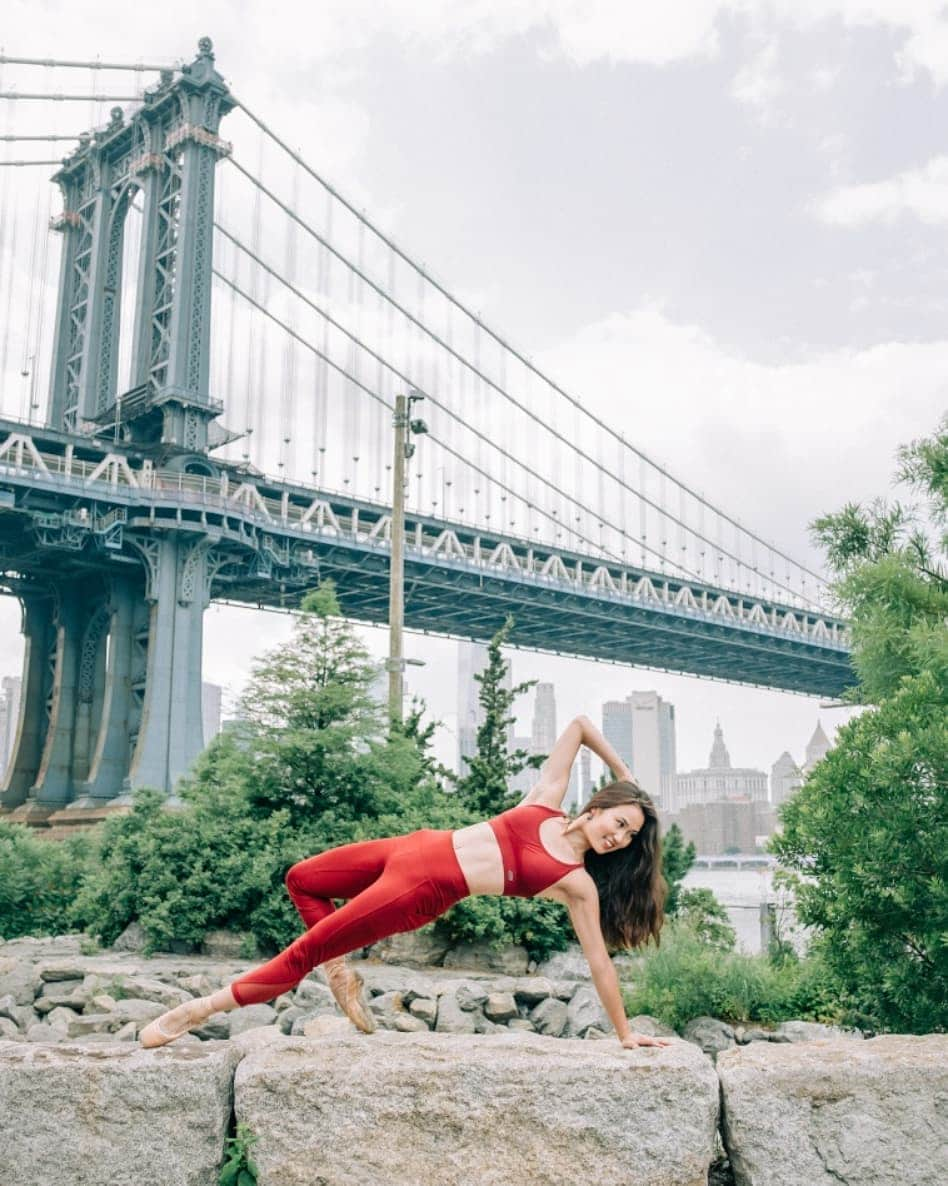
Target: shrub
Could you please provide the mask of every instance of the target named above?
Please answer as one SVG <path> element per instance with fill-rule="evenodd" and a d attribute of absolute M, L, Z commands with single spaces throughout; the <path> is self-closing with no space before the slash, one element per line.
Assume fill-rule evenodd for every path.
<path fill-rule="evenodd" d="M 94 861 L 97 847 L 95 836 L 84 833 L 56 842 L 42 838 L 25 826 L 0 822 L 0 936 L 10 939 L 18 936 L 56 934 L 72 929 L 77 920 L 73 907 L 80 881 Z"/>
<path fill-rule="evenodd" d="M 853 1015 L 819 952 L 797 961 L 787 960 L 778 968 L 765 957 L 722 951 L 707 944 L 689 923 L 674 921 L 664 929 L 662 947 L 645 952 L 636 970 L 634 983 L 625 987 L 626 1008 L 632 1015 L 642 1013 L 652 1015 L 679 1031 L 694 1017 L 708 1015 L 729 1021 L 774 1023 L 796 1017 L 833 1023 L 854 1023 Z"/>

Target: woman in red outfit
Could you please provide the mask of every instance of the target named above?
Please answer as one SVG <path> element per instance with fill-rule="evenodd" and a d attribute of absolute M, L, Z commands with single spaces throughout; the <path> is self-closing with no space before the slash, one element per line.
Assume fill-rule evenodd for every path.
<path fill-rule="evenodd" d="M 552 899 L 566 906 L 598 993 L 622 1046 L 667 1045 L 667 1040 L 631 1032 L 608 948 L 634 947 L 660 937 L 664 896 L 657 814 L 649 796 L 637 786 L 624 763 L 587 717 L 578 717 L 560 735 L 532 790 L 520 804 L 492 819 L 454 831 L 421 830 L 404 836 L 345 845 L 299 862 L 289 870 L 285 884 L 308 930 L 275 958 L 238 978 L 228 987 L 170 1010 L 142 1030 L 142 1045 L 161 1046 L 205 1021 L 212 1013 L 272 999 L 296 986 L 313 968 L 322 963 L 336 1001 L 359 1029 L 369 1033 L 376 1027 L 363 998 L 361 977 L 346 965 L 343 955 L 395 933 L 420 928 L 469 894 L 508 894 Z M 594 794 L 577 818 L 570 821 L 560 809 L 577 752 L 584 743 L 610 767 L 617 781 Z M 348 899 L 336 910 L 331 899 Z"/>

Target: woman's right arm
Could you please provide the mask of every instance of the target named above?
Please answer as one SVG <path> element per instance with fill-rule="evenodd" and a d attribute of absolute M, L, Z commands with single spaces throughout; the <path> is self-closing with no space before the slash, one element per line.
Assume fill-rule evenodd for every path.
<path fill-rule="evenodd" d="M 576 719 L 581 726 L 581 741 L 608 766 L 616 780 L 635 781 L 630 770 L 623 760 L 607 740 L 587 716 L 581 716 Z"/>

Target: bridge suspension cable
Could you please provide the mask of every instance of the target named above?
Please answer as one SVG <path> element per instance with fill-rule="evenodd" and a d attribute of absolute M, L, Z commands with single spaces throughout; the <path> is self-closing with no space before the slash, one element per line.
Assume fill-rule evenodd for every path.
<path fill-rule="evenodd" d="M 471 319 L 502 348 L 583 415 L 591 419 L 598 428 L 673 482 L 727 523 L 816 581 L 818 586 L 825 586 L 825 578 L 800 563 L 709 502 L 702 494 L 670 474 L 668 470 L 639 449 L 542 371 L 529 359 L 483 321 L 478 314 L 464 304 L 409 256 L 388 236 L 340 193 L 297 152 L 292 149 L 272 128 L 237 96 L 233 96 L 238 106 L 252 122 L 349 212 L 366 226 L 381 242 L 454 307 Z"/>
<path fill-rule="evenodd" d="M 474 437 L 520 468 L 532 478 L 553 490 L 553 484 L 539 472 L 462 418 L 440 399 L 376 352 L 357 336 L 352 334 L 329 314 L 256 256 L 225 229 L 216 224 L 223 235 L 288 288 L 334 328 L 345 334 L 351 343 L 388 370 L 401 383 L 416 390 L 453 420 L 460 422 Z M 215 267 L 214 274 L 293 338 L 312 351 L 348 381 L 390 411 L 392 406 L 378 393 L 361 381 L 358 376 L 337 363 L 240 287 L 236 282 Z M 452 455 L 500 486 L 505 492 L 526 505 L 524 495 L 502 482 L 488 471 L 476 466 L 437 435 L 429 432 L 429 437 Z M 595 509 L 572 497 L 570 502 L 590 514 L 600 514 Z M 601 555 L 604 551 L 602 546 L 585 536 L 580 537 Z M 681 568 L 682 575 L 701 581 L 700 573 Z M 618 563 L 624 563 L 622 556 L 606 551 Z M 647 551 L 659 558 L 661 553 L 647 545 Z M 621 534 L 626 535 L 623 529 L 610 523 Z M 555 516 L 550 521 L 557 523 Z"/>
<path fill-rule="evenodd" d="M 225 239 L 286 288 L 362 352 L 385 368 L 402 384 L 416 389 L 433 405 L 462 426 L 481 443 L 494 450 L 505 460 L 511 462 L 540 484 L 557 493 L 557 488 L 548 478 L 467 421 L 414 378 L 377 352 L 356 334 L 350 331 L 330 313 L 243 243 L 224 226 L 215 220 L 215 228 Z M 378 394 L 359 380 L 358 376 L 337 364 L 258 301 L 245 292 L 230 278 L 215 267 L 215 275 L 296 340 L 308 347 L 366 394 L 390 407 Z M 573 496 L 568 496 L 572 505 L 596 517 L 634 545 L 638 542 L 621 526 L 615 523 L 602 509 L 602 501 L 598 509 Z M 523 504 L 527 501 L 524 495 L 482 469 L 478 470 Z M 705 578 L 694 570 L 676 563 L 676 567 L 683 576 L 702 582 Z M 456 457 L 462 457 L 435 434 L 430 434 L 431 439 L 438 442 Z M 583 536 L 583 540 L 600 553 L 606 551 L 601 544 Z M 662 552 L 645 543 L 644 550 L 658 559 L 662 559 Z M 794 597 L 796 591 L 778 582 L 772 582 L 775 587 Z M 610 551 L 606 552 L 618 563 L 624 563 L 622 557 Z"/>
<path fill-rule="evenodd" d="M 481 368 L 453 347 L 354 263 L 281 199 L 273 190 L 233 157 L 228 157 L 229 162 L 254 186 L 337 259 L 355 276 L 390 304 L 413 326 L 519 411 L 538 424 L 555 439 L 575 453 L 577 459 L 594 466 L 673 524 L 714 548 L 722 556 L 739 566 L 745 563 L 737 553 L 697 532 L 661 503 L 649 497 L 643 490 L 634 488 L 623 476 L 604 466 L 601 458 L 595 458 L 572 441 L 553 424 L 542 420 Z M 662 483 L 669 479 L 681 488 L 687 490 L 662 468 L 656 466 Z M 799 596 L 798 591 L 772 579 L 774 585 L 795 597 Z M 640 450 L 632 450 L 640 458 L 653 465 Z M 721 517 L 739 528 L 739 524 L 725 515 Z M 619 529 L 622 536 L 632 540 L 623 529 Z M 651 554 L 662 555 L 651 548 L 646 548 Z M 267 270 L 282 281 L 274 269 Z M 690 569 L 684 568 L 689 576 L 695 575 Z M 571 401 L 578 412 L 582 410 L 575 402 Z M 258 264 L 263 264 L 259 256 L 254 256 Z M 773 548 L 774 553 L 790 559 Z M 755 542 L 764 543 L 754 535 Z"/>

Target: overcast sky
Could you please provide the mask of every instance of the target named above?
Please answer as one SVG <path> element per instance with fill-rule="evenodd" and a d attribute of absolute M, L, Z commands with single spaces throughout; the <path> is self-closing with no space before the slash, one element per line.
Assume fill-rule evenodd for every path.
<path fill-rule="evenodd" d="M 806 530 L 814 515 L 888 491 L 895 447 L 933 429 L 948 400 L 948 269 L 944 245 L 948 215 L 948 18 L 943 4 L 897 0 L 777 0 L 773 3 L 703 0 L 667 5 L 581 0 L 325 0 L 318 4 L 167 2 L 134 10 L 116 0 L 43 4 L 6 0 L 2 36 L 7 54 L 156 60 L 191 58 L 199 35 L 213 37 L 218 67 L 241 97 L 482 316 L 656 459 L 802 561 L 818 562 Z M 828 732 L 845 716 L 805 698 L 637 670 L 515 652 L 514 677 L 555 680 L 562 720 L 636 688 L 658 688 L 678 709 L 679 769 L 704 765 L 718 716 L 735 764 L 768 768 L 785 747 L 798 758 L 819 714 Z M 238 690 L 253 652 L 288 636 L 288 619 L 213 606 L 207 616 L 206 677 Z M 409 651 L 428 663 L 410 678 L 443 722 L 442 757 L 454 754 L 455 643 L 411 637 Z M 0 664 L 9 671 L 17 664 L 17 609 L 2 606 Z M 7 66 L 3 77 L 26 91 L 31 76 Z M 364 631 L 374 650 L 383 652 L 383 632 Z"/>

